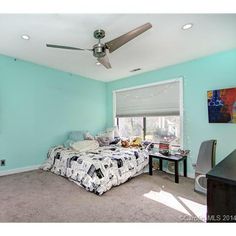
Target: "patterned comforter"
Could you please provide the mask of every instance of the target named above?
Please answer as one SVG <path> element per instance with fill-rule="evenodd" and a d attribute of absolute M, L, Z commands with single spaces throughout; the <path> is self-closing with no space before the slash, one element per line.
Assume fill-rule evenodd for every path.
<path fill-rule="evenodd" d="M 81 153 L 61 146 L 57 146 L 50 149 L 48 153 L 48 159 L 42 167 L 43 170 L 49 170 L 54 173 L 68 178 L 87 190 L 95 193 L 101 195 L 112 187 L 117 186 L 125 182 L 129 179 L 143 172 L 144 168 L 148 165 L 148 154 L 147 150 L 135 149 L 137 148 L 130 149 L 114 146 L 102 147 L 93 152 Z"/>

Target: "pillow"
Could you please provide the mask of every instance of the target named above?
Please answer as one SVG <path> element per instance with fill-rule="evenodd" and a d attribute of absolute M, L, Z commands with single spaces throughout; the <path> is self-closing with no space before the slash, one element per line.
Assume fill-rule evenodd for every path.
<path fill-rule="evenodd" d="M 71 147 L 71 146 L 75 141 L 69 139 L 65 142 L 63 143 L 65 144 L 63 144 L 65 148 L 67 148 Z"/>
<path fill-rule="evenodd" d="M 76 141 L 80 141 L 84 140 L 83 132 L 84 133 L 83 131 L 73 131 L 69 133 L 69 135 L 68 139 L 71 140 Z"/>
<path fill-rule="evenodd" d="M 68 139 L 64 142 L 63 146 L 64 144 L 64 147 L 68 148 L 72 146 L 71 145 L 75 142 L 84 140 L 83 135 L 83 131 L 71 131 L 68 136 Z"/>
<path fill-rule="evenodd" d="M 117 138 L 115 137 L 120 137 L 119 131 L 117 126 L 113 126 L 115 127 L 107 128 L 106 131 L 109 132 L 113 132 L 114 137 Z"/>
<path fill-rule="evenodd" d="M 106 146 L 110 144 L 114 139 L 114 132 L 112 131 L 108 131 L 101 133 L 98 135 L 97 135 L 95 139 L 98 141 L 100 146 Z"/>
<path fill-rule="evenodd" d="M 95 138 L 99 144 L 99 146 L 108 146 L 109 145 L 111 141 L 108 137 L 102 136 L 96 136 Z"/>
<path fill-rule="evenodd" d="M 99 147 L 99 143 L 95 140 L 85 140 L 81 141 L 78 141 L 72 144 L 71 147 L 75 150 L 80 152 L 84 152 L 93 150 L 98 148 Z"/>
<path fill-rule="evenodd" d="M 89 133 L 90 132 L 86 132 L 82 135 L 84 136 L 84 140 L 94 140 L 94 136 Z"/>
<path fill-rule="evenodd" d="M 97 136 L 102 137 L 108 138 L 111 142 L 114 138 L 114 131 L 106 131 L 102 133 L 101 133 Z"/>

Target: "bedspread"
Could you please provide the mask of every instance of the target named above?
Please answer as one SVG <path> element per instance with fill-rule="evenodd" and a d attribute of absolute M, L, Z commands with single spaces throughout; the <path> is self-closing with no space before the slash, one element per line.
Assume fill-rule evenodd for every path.
<path fill-rule="evenodd" d="M 57 146 L 50 149 L 48 153 L 48 157 L 45 163 L 42 167 L 43 170 L 49 170 L 54 173 L 68 178 L 87 190 L 95 193 L 101 195 L 112 187 L 119 185 L 125 182 L 129 179 L 141 173 L 148 164 L 148 154 L 147 150 L 116 147 L 102 147 L 92 152 L 80 153 L 68 148 L 65 148 L 61 146 Z"/>

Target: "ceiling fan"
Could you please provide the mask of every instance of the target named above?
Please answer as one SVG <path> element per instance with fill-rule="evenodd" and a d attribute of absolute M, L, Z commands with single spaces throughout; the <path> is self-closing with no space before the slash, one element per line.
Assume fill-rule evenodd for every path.
<path fill-rule="evenodd" d="M 101 42 L 101 39 L 105 37 L 105 31 L 101 29 L 94 31 L 94 34 L 93 34 L 96 39 L 98 39 L 98 43 L 94 45 L 92 49 L 85 49 L 74 47 L 58 45 L 50 44 L 46 44 L 47 47 L 63 49 L 76 50 L 86 50 L 91 51 L 93 52 L 93 56 L 97 58 L 98 62 L 100 63 L 108 69 L 110 69 L 111 65 L 107 56 L 106 53 L 107 50 L 111 53 L 122 46 L 123 45 L 146 31 L 152 27 L 151 23 L 147 23 L 134 29 L 125 34 L 122 35 L 108 42 L 104 43 Z"/>

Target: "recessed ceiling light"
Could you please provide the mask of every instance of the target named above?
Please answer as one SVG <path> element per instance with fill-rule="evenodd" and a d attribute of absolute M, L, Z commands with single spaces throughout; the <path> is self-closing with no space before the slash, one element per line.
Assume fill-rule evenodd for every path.
<path fill-rule="evenodd" d="M 184 25 L 183 24 L 182 29 L 185 30 L 189 29 L 193 27 L 193 24 L 192 23 L 188 23 Z"/>
<path fill-rule="evenodd" d="M 21 38 L 25 40 L 29 40 L 30 38 L 30 36 L 28 35 L 22 35 Z"/>
<path fill-rule="evenodd" d="M 96 62 L 96 65 L 99 66 L 102 64 L 100 62 Z"/>
<path fill-rule="evenodd" d="M 141 70 L 141 68 L 136 68 L 130 71 L 131 72 L 135 72 Z"/>

